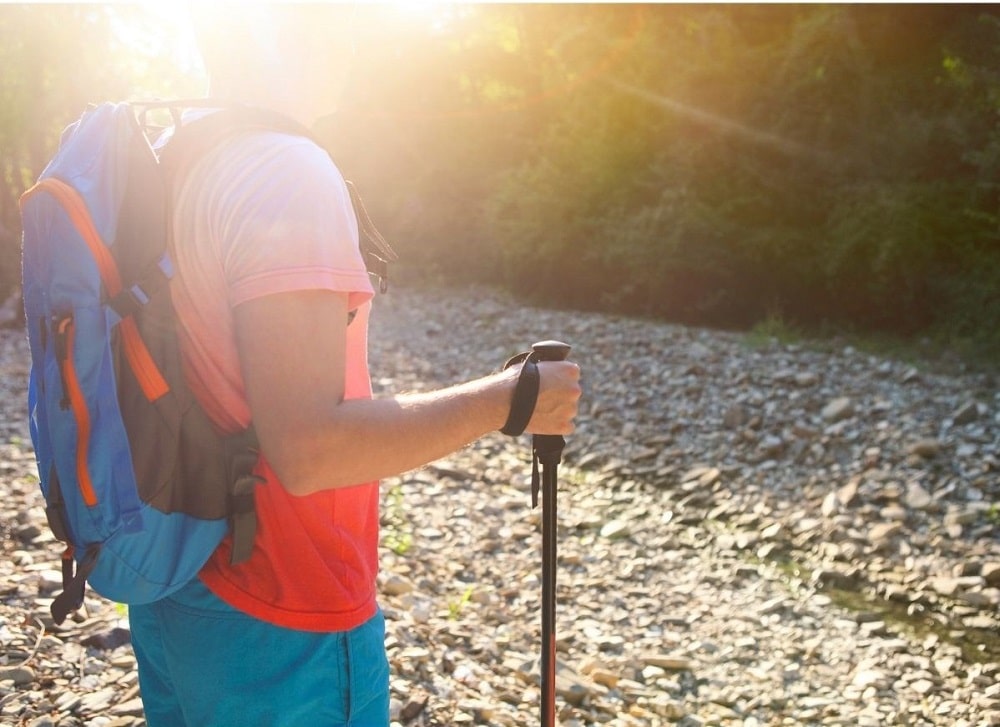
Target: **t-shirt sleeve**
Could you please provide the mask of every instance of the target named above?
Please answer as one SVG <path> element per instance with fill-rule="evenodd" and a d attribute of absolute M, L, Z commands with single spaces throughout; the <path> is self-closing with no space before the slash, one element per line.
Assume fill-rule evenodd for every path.
<path fill-rule="evenodd" d="M 371 298 L 374 292 L 358 247 L 357 223 L 346 185 L 339 171 L 325 152 L 306 139 L 273 134 L 254 138 L 257 153 L 238 184 L 231 185 L 223 206 L 220 252 L 232 307 L 252 299 L 278 293 L 315 289 L 348 293 L 349 308 L 353 310 Z"/>

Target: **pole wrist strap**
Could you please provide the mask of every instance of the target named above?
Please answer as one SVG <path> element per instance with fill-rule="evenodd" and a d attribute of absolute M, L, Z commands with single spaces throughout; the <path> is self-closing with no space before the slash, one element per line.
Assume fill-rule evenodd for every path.
<path fill-rule="evenodd" d="M 521 435 L 527 427 L 535 408 L 539 391 L 540 377 L 534 352 L 528 352 L 517 355 L 506 362 L 504 370 L 520 363 L 521 367 L 511 404 L 510 412 L 505 424 L 500 430 L 503 434 L 514 437 Z"/>

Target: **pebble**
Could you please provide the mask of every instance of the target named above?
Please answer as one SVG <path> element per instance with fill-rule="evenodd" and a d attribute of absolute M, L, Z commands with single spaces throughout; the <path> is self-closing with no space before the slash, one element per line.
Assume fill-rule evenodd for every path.
<path fill-rule="evenodd" d="M 557 634 L 559 724 L 570 726 L 761 725 L 1000 725 L 1000 620 L 1000 396 L 995 378 L 956 367 L 905 364 L 852 349 L 774 342 L 756 347 L 737 334 L 604 315 L 533 309 L 487 288 L 419 290 L 403 283 L 374 302 L 370 359 L 376 393 L 425 389 L 488 373 L 537 339 L 564 338 L 583 367 L 585 398 L 560 468 Z M 529 443 L 494 434 L 427 468 L 386 480 L 379 597 L 386 615 L 393 726 L 537 725 L 540 702 L 540 509 L 531 509 Z M 27 356 L 23 334 L 0 332 L 0 506 L 8 526 L 0 568 L 0 723 L 41 727 L 143 727 L 124 613 L 91 593 L 78 617 L 55 628 L 47 615 L 60 549 L 47 533 L 23 412 Z M 461 331 L 461 357 L 445 337 Z"/>
<path fill-rule="evenodd" d="M 822 410 L 821 415 L 824 420 L 831 423 L 838 422 L 851 416 L 854 414 L 854 405 L 851 399 L 847 397 L 839 397 L 829 402 Z"/>
<path fill-rule="evenodd" d="M 926 459 L 930 459 L 938 456 L 942 451 L 943 445 L 939 440 L 931 438 L 925 438 L 912 443 L 907 449 L 908 453 Z"/>
<path fill-rule="evenodd" d="M 630 527 L 628 523 L 617 520 L 613 520 L 603 525 L 600 530 L 601 537 L 609 539 L 615 539 L 627 537 L 630 533 Z"/>

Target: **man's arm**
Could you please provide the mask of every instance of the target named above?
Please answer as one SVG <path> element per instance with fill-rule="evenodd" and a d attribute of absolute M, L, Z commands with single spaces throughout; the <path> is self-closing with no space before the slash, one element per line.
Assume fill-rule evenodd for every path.
<path fill-rule="evenodd" d="M 516 383 L 516 368 L 436 391 L 369 400 L 344 400 L 347 295 L 326 291 L 304 291 L 265 296 L 242 303 L 235 308 L 235 323 L 242 370 L 253 419 L 264 455 L 287 490 L 296 495 L 358 484 L 408 471 L 447 455 L 505 423 Z M 570 362 L 540 362 L 541 385 L 535 410 L 527 430 L 543 434 L 571 434 L 580 394 L 578 366 Z"/>

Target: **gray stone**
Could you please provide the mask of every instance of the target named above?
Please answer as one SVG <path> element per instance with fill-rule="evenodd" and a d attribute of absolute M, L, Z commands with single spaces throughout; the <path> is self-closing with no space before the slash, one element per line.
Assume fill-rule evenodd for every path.
<path fill-rule="evenodd" d="M 874 543 L 880 543 L 890 539 L 901 533 L 903 528 L 902 523 L 898 522 L 887 522 L 877 523 L 869 529 L 869 539 Z"/>
<path fill-rule="evenodd" d="M 763 438 L 760 443 L 760 448 L 762 452 L 766 457 L 775 458 L 781 455 L 785 447 L 785 443 L 780 437 L 769 435 Z"/>
<path fill-rule="evenodd" d="M 980 573 L 987 585 L 1000 587 L 1000 561 L 996 562 L 990 562 L 982 564 L 980 571 Z"/>
<path fill-rule="evenodd" d="M 103 714 L 110 708 L 116 695 L 115 689 L 110 688 L 105 688 L 83 695 L 78 709 L 85 714 Z"/>
<path fill-rule="evenodd" d="M 9 680 L 16 686 L 23 686 L 33 683 L 36 677 L 35 671 L 30 666 L 19 666 L 15 667 L 0 667 L 0 682 Z"/>
<path fill-rule="evenodd" d="M 620 520 L 614 520 L 607 523 L 600 529 L 600 536 L 611 540 L 616 539 L 627 538 L 631 533 L 631 529 L 628 523 Z"/>
<path fill-rule="evenodd" d="M 727 409 L 723 417 L 723 426 L 729 429 L 737 429 L 745 425 L 749 420 L 749 415 L 744 407 L 738 404 L 736 404 Z"/>
<path fill-rule="evenodd" d="M 952 416 L 953 423 L 957 426 L 963 426 L 976 421 L 979 417 L 978 404 L 974 401 L 970 401 L 965 403 L 955 410 Z"/>
<path fill-rule="evenodd" d="M 917 510 L 926 510 L 934 502 L 930 495 L 919 482 L 914 482 L 907 483 L 907 488 L 905 498 L 905 503 L 907 507 Z"/>
<path fill-rule="evenodd" d="M 851 399 L 847 397 L 840 397 L 830 401 L 823 409 L 820 416 L 827 422 L 834 423 L 846 419 L 854 415 L 854 405 Z"/>
<path fill-rule="evenodd" d="M 813 372 L 801 372 L 794 375 L 794 380 L 797 386 L 805 388 L 815 386 L 819 381 L 819 376 Z"/>
<path fill-rule="evenodd" d="M 407 594 L 413 592 L 415 588 L 414 584 L 406 578 L 395 574 L 390 574 L 383 582 L 381 586 L 381 592 L 388 596 L 398 596 Z"/>
<path fill-rule="evenodd" d="M 859 479 L 853 478 L 837 490 L 837 497 L 839 502 L 845 507 L 849 507 L 854 503 L 857 496 L 859 485 Z"/>
<path fill-rule="evenodd" d="M 911 455 L 926 459 L 931 459 L 939 456 L 942 452 L 943 446 L 939 440 L 931 438 L 923 438 L 912 443 L 907 447 L 907 452 Z"/>

